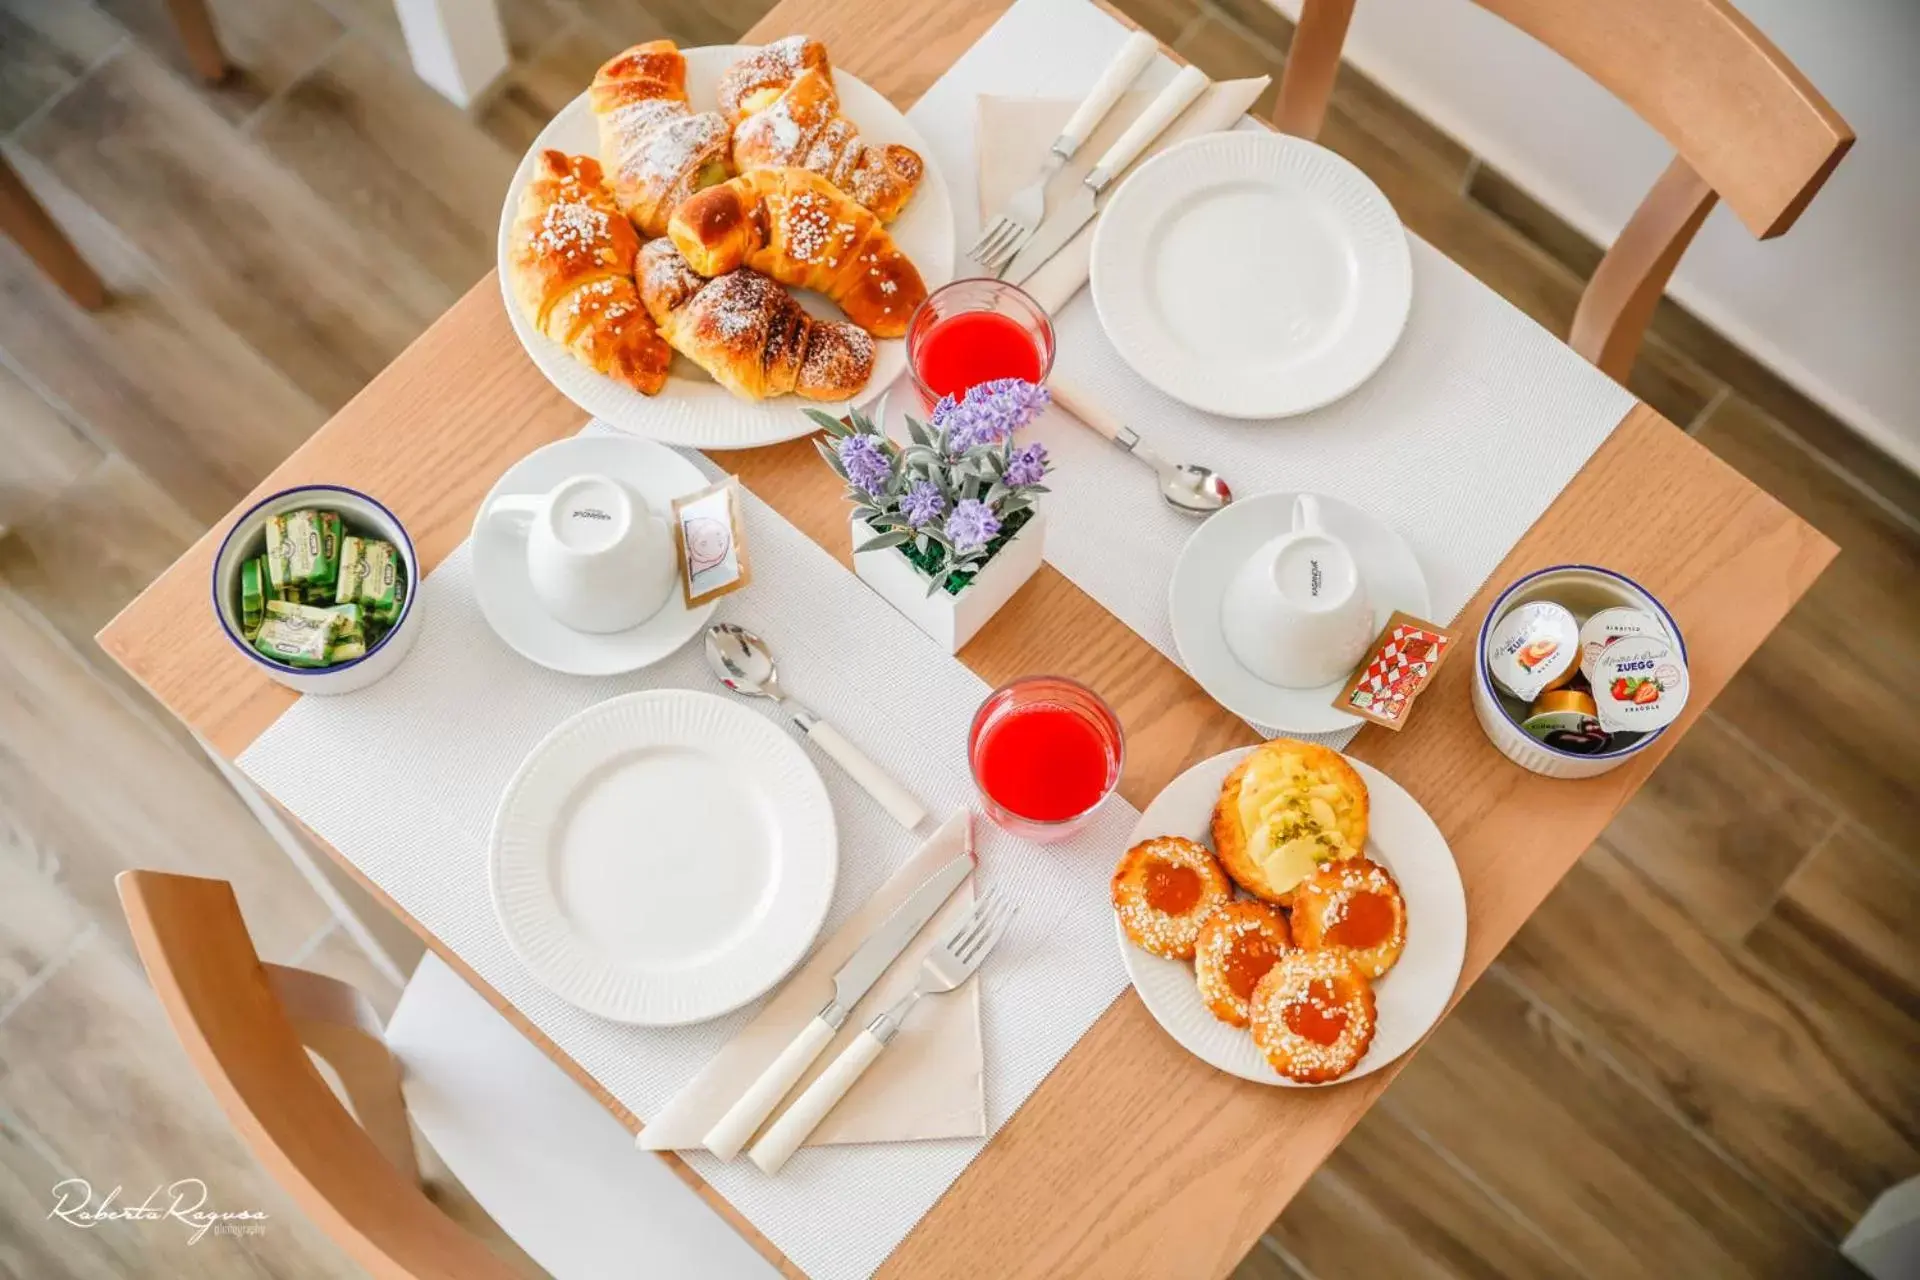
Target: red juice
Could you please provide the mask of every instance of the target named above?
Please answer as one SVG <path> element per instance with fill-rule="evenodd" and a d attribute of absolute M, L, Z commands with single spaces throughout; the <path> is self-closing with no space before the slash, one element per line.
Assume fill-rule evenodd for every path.
<path fill-rule="evenodd" d="M 1057 822 L 1079 815 L 1097 804 L 1109 786 L 1113 764 L 1104 735 L 1080 713 L 1063 707 L 1040 704 L 1009 711 L 988 726 L 975 751 L 980 784 L 989 796 L 1014 814 L 1034 821 Z"/>
<path fill-rule="evenodd" d="M 915 355 L 918 379 L 936 398 L 950 395 L 959 400 L 976 384 L 1003 378 L 1015 378 L 1037 383 L 1043 379 L 1042 355 L 1031 332 L 1017 320 L 994 311 L 964 311 L 936 321 L 921 340 Z"/>

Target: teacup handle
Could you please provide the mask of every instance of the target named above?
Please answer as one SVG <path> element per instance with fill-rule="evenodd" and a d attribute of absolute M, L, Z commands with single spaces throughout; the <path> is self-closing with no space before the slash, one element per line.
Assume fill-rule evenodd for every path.
<path fill-rule="evenodd" d="M 484 514 L 486 520 L 491 522 L 502 516 L 512 517 L 523 530 L 538 516 L 545 507 L 546 499 L 544 495 L 510 495 L 501 495 L 489 504 Z"/>
<path fill-rule="evenodd" d="M 1295 532 L 1307 531 L 1316 532 L 1324 531 L 1320 508 L 1317 498 L 1311 494 L 1303 493 L 1297 496 L 1293 514 L 1292 527 Z"/>

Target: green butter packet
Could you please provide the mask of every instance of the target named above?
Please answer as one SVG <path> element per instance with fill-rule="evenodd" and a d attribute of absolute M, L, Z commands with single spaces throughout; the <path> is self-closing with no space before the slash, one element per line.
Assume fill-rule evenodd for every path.
<path fill-rule="evenodd" d="M 286 517 L 282 515 L 268 516 L 264 522 L 265 548 L 263 557 L 269 572 L 268 584 L 276 593 L 285 590 L 291 583 L 291 554 Z"/>
<path fill-rule="evenodd" d="M 361 609 L 356 603 L 330 605 L 325 610 L 342 620 L 336 624 L 335 638 L 338 643 L 365 643 L 368 639 Z"/>
<path fill-rule="evenodd" d="M 264 618 L 252 643 L 263 654 L 286 665 L 311 668 L 329 666 L 330 654 L 342 618 L 333 612 L 278 600 L 266 601 Z"/>
<path fill-rule="evenodd" d="M 325 590 L 330 598 L 337 581 L 341 540 L 344 534 L 341 517 L 333 511 L 322 511 L 318 513 L 320 524 L 320 547 L 310 584 L 316 588 Z"/>
<path fill-rule="evenodd" d="M 348 535 L 342 539 L 338 584 L 335 595 L 336 603 L 359 603 L 368 616 L 389 622 L 397 617 L 404 590 L 400 585 L 400 560 L 392 543 Z"/>
<path fill-rule="evenodd" d="M 264 556 L 243 562 L 240 569 L 240 598 L 241 610 L 244 617 L 257 617 L 263 614 L 266 595 L 268 589 L 266 560 Z"/>
<path fill-rule="evenodd" d="M 286 575 L 287 584 L 305 586 L 315 583 L 321 570 L 324 548 L 322 513 L 310 508 L 286 513 L 284 517 L 286 553 L 288 560 Z"/>

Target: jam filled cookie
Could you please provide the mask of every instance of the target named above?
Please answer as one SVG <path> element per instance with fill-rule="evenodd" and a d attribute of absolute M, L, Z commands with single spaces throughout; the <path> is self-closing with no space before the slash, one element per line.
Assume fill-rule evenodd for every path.
<path fill-rule="evenodd" d="M 1211 832 L 1225 870 L 1246 891 L 1269 902 L 1289 906 L 1293 889 L 1321 863 L 1359 856 L 1366 845 L 1369 795 L 1360 776 L 1338 752 L 1316 744 L 1277 738 L 1253 751 L 1224 778 L 1212 817 Z"/>
<path fill-rule="evenodd" d="M 1296 1082 L 1314 1084 L 1334 1081 L 1353 1069 L 1365 1055 L 1375 1032 L 1376 1008 L 1371 985 L 1345 952 L 1291 950 L 1284 953 L 1256 987 L 1251 1003 L 1251 1032 L 1254 1040 L 1276 1072 Z"/>
<path fill-rule="evenodd" d="M 1209 915 L 1232 899 L 1231 885 L 1216 859 L 1204 846 L 1182 837 L 1166 836 L 1146 840 L 1126 851 L 1111 881 L 1112 900 L 1122 926 L 1130 940 L 1147 952 L 1170 959 L 1192 960 L 1201 926 Z"/>
<path fill-rule="evenodd" d="M 1406 944 L 1407 916 L 1405 901 L 1393 876 L 1383 867 L 1364 857 L 1322 865 L 1295 889 L 1291 925 L 1296 943 L 1305 950 L 1346 949 L 1355 965 L 1370 979 L 1380 978 L 1397 962 Z"/>
<path fill-rule="evenodd" d="M 1255 900 L 1237 900 L 1217 909 L 1201 926 L 1195 950 L 1196 983 L 1202 999 L 1216 1018 L 1233 1026 L 1245 1027 L 1249 1019 L 1249 1001 L 1254 989 L 1290 944 L 1287 923 L 1275 909 Z"/>

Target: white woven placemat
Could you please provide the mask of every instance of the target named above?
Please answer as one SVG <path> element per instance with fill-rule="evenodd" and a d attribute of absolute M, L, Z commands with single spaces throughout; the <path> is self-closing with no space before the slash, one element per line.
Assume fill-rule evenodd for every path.
<path fill-rule="evenodd" d="M 1635 402 L 1628 392 L 1411 232 L 1413 304 L 1405 335 L 1381 369 L 1350 397 L 1319 411 L 1275 422 L 1237 422 L 1200 413 L 1156 391 L 1127 366 L 1103 335 L 1089 290 L 1082 289 L 1056 316 L 1057 369 L 1174 458 L 1212 466 L 1228 478 L 1237 496 L 1304 489 L 1336 496 L 1394 525 L 1414 549 L 1429 581 L 1434 622 L 1453 619 Z M 1171 571 L 1194 525 L 1161 502 L 1152 473 L 1056 409 L 1032 429 L 1053 456 L 1046 560 L 1171 659 L 1179 661 L 1166 608 Z M 980 94 L 1076 99 L 1092 84 L 1127 32 L 1115 19 L 1083 0 L 1020 0 L 908 113 L 933 149 L 953 191 L 962 253 L 980 229 L 975 134 Z M 1221 245 L 1219 272 L 1230 273 L 1237 258 L 1262 252 L 1251 245 Z M 1157 90 L 1174 72 L 1164 56 L 1139 84 Z M 913 398 L 898 388 L 890 399 L 896 414 Z M 1321 738 L 1344 746 L 1352 730 Z"/>
<path fill-rule="evenodd" d="M 640 688 L 678 687 L 718 691 L 695 643 L 649 670 L 611 679 L 580 679 L 545 671 L 514 654 L 488 629 L 473 598 L 470 549 L 465 543 L 429 576 L 421 591 L 416 646 L 391 676 L 358 694 L 299 700 L 242 755 L 241 769 L 373 880 L 638 1116 L 651 1115 L 752 1016 L 758 1004 L 710 1024 L 665 1031 L 620 1026 L 577 1011 L 534 982 L 508 948 L 491 908 L 486 871 L 488 832 L 499 794 L 526 753 L 557 723 L 596 702 Z M 755 581 L 720 604 L 717 619 L 738 621 L 763 635 L 779 657 L 782 683 L 892 770 L 939 817 L 975 801 L 965 754 L 970 717 L 989 689 L 778 514 L 749 494 L 746 519 Z M 982 885 L 998 885 L 1022 906 L 1017 927 L 981 974 L 988 1128 L 998 1130 L 1127 983 L 1115 948 L 1104 883 L 1137 813 L 1117 797 L 1079 840 L 1049 848 L 1019 842 L 977 819 Z M 744 1159 L 728 1164 L 697 1154 L 691 1164 L 815 1280 L 865 1276 L 878 1266 L 985 1144 L 977 1139 L 802 1149 L 778 1178 L 766 1178 Z M 840 877 L 824 937 L 919 843 L 839 770 L 816 756 L 840 827 Z M 357 783 L 342 787 L 342 762 Z"/>

